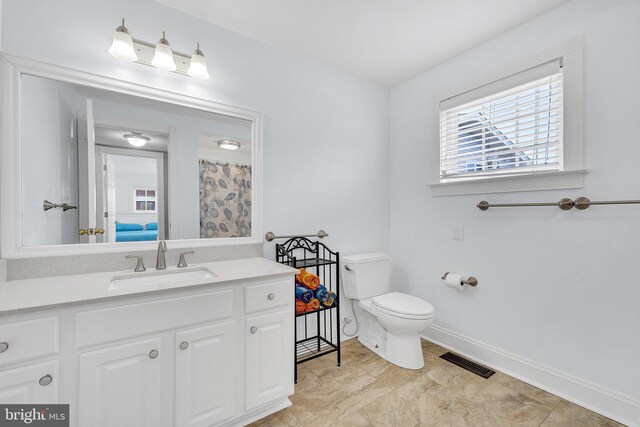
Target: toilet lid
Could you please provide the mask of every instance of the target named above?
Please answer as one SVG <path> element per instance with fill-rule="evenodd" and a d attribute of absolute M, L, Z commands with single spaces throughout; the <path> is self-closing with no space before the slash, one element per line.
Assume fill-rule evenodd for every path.
<path fill-rule="evenodd" d="M 410 295 L 397 292 L 393 292 L 373 297 L 371 303 L 375 306 L 388 311 L 403 314 L 417 316 L 425 316 L 433 314 L 434 310 L 433 306 L 425 300 Z"/>

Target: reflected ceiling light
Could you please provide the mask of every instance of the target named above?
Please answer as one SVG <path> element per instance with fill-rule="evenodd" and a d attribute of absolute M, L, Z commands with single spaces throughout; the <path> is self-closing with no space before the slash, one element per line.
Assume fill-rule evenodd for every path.
<path fill-rule="evenodd" d="M 109 51 L 110 54 L 116 58 L 127 61 L 136 61 L 138 58 L 134 48 L 132 37 L 130 35 L 128 30 L 125 26 L 125 21 L 123 17 L 122 21 L 122 25 L 118 26 L 113 36 L 113 41 Z"/>
<path fill-rule="evenodd" d="M 236 150 L 238 149 L 242 146 L 239 142 L 231 140 L 219 140 L 217 143 L 218 147 L 229 150 Z"/>
<path fill-rule="evenodd" d="M 165 37 L 165 33 L 163 30 L 162 34 L 162 38 L 158 42 L 155 49 L 155 54 L 152 61 L 152 65 L 160 69 L 167 71 L 175 71 L 177 67 L 174 60 L 173 52 L 169 43 Z"/>
<path fill-rule="evenodd" d="M 190 60 L 190 64 L 189 68 L 187 72 L 191 77 L 204 80 L 210 78 L 207 70 L 206 63 L 204 56 L 200 48 L 199 43 L 197 43 L 196 49 L 192 55 Z"/>
<path fill-rule="evenodd" d="M 135 132 L 132 131 L 128 134 L 123 135 L 123 136 L 128 142 L 130 144 L 133 146 L 138 148 L 144 146 L 149 140 L 150 142 L 150 138 L 143 135 L 141 134 L 143 133 Z"/>

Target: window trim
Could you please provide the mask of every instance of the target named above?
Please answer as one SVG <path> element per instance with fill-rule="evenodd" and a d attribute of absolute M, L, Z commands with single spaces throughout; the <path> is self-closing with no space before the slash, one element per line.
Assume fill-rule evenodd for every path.
<path fill-rule="evenodd" d="M 437 93 L 433 98 L 432 107 L 433 141 L 430 145 L 430 184 L 432 196 L 440 196 L 559 189 L 582 188 L 585 174 L 583 163 L 583 76 L 582 63 L 583 37 L 579 36 L 551 49 L 542 52 L 478 78 L 473 79 L 459 86 Z M 481 179 L 441 182 L 440 171 L 440 103 L 447 99 L 508 77 L 558 58 L 563 58 L 563 162 L 561 171 L 542 171 L 506 176 L 488 176 Z"/>

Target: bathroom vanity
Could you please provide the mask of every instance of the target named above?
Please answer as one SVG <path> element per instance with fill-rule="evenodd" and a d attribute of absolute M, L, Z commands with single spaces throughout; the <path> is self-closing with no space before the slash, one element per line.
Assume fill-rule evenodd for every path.
<path fill-rule="evenodd" d="M 263 258 L 250 258 L 193 265 L 181 270 L 171 266 L 163 272 L 108 272 L 0 282 L 0 403 L 69 403 L 72 426 L 185 426 L 244 425 L 290 405 L 288 398 L 293 392 L 293 274 L 298 271 Z M 175 279 L 149 280 L 154 275 Z M 139 282 L 125 281 L 137 277 L 141 278 Z"/>

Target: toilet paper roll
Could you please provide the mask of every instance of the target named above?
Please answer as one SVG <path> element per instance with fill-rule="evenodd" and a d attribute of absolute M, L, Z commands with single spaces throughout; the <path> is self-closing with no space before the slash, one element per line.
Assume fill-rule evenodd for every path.
<path fill-rule="evenodd" d="M 453 273 L 449 273 L 446 277 L 445 281 L 446 285 L 452 288 L 458 289 L 459 291 L 463 291 L 464 289 L 463 278 L 461 275 Z"/>

